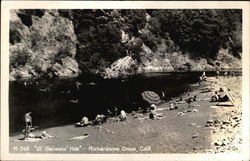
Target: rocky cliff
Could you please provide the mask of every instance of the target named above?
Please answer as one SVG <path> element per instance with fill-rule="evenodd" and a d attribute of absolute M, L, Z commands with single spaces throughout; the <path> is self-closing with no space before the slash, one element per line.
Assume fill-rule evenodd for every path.
<path fill-rule="evenodd" d="M 10 27 L 10 76 L 11 80 L 19 78 L 25 78 L 38 77 L 44 75 L 50 75 L 54 74 L 60 76 L 71 76 L 80 72 L 78 65 L 74 58 L 76 54 L 76 50 L 77 38 L 74 32 L 74 28 L 72 22 L 66 18 L 60 17 L 56 10 L 50 10 L 40 11 L 39 10 L 40 14 L 36 14 L 37 10 L 33 11 L 33 13 L 27 12 L 30 10 L 11 10 Z"/>
<path fill-rule="evenodd" d="M 110 78 L 125 77 L 128 75 L 140 72 L 165 71 L 179 71 L 212 70 L 219 67 L 228 68 L 237 68 L 241 67 L 241 11 L 234 10 L 147 10 L 24 10 L 11 10 L 10 17 L 10 80 L 14 80 L 20 78 L 29 78 L 46 76 L 55 77 L 69 77 L 76 76 L 82 71 L 95 73 L 99 72 L 105 78 Z"/>

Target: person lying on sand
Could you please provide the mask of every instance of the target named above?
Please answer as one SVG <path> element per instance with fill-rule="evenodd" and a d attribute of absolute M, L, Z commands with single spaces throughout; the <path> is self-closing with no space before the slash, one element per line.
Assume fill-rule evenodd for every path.
<path fill-rule="evenodd" d="M 120 118 L 120 121 L 123 121 L 127 119 L 126 112 L 123 110 L 121 110 L 119 118 Z"/>
<path fill-rule="evenodd" d="M 85 116 L 84 116 L 81 121 L 76 123 L 76 127 L 80 127 L 87 126 L 90 124 L 89 121 L 89 119 Z"/>
<path fill-rule="evenodd" d="M 177 98 L 175 102 L 175 104 L 185 104 L 186 103 L 185 99 L 184 101 L 182 96 L 178 98 Z"/>
<path fill-rule="evenodd" d="M 181 95 L 176 101 L 176 102 L 183 101 L 183 99 Z"/>
<path fill-rule="evenodd" d="M 42 139 L 51 138 L 55 138 L 55 136 L 52 136 L 46 133 L 48 132 L 44 131 L 43 131 L 41 135 Z"/>
<path fill-rule="evenodd" d="M 29 134 L 24 136 L 23 138 L 17 140 L 22 140 L 37 139 L 44 139 L 51 138 L 55 138 L 55 136 L 52 136 L 46 133 L 48 132 L 44 131 L 43 130 L 42 134 L 36 135 L 30 132 Z"/>

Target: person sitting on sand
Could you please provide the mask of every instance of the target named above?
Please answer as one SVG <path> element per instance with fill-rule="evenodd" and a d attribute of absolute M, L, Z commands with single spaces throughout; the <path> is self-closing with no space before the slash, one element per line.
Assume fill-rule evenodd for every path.
<path fill-rule="evenodd" d="M 149 116 L 150 119 L 157 119 L 156 105 L 154 104 L 153 103 L 150 107 L 150 111 Z"/>
<path fill-rule="evenodd" d="M 186 101 L 188 105 L 188 107 L 190 107 L 192 102 L 195 102 L 196 100 L 196 95 L 193 96 L 195 97 L 190 97 L 186 99 Z M 189 94 L 188 95 L 189 97 Z"/>
<path fill-rule="evenodd" d="M 174 109 L 174 105 L 172 101 L 170 101 L 170 106 L 169 110 L 173 110 Z"/>
<path fill-rule="evenodd" d="M 156 106 L 157 105 L 153 104 L 150 106 L 150 110 L 156 110 Z"/>
<path fill-rule="evenodd" d="M 224 76 L 225 78 L 228 77 L 228 72 L 226 72 L 228 71 L 224 72 Z"/>
<path fill-rule="evenodd" d="M 219 92 L 219 97 L 220 95 L 219 102 L 224 102 L 229 101 L 229 98 L 223 89 L 224 88 L 220 88 L 218 92 Z"/>
<path fill-rule="evenodd" d="M 220 100 L 220 95 L 217 90 L 216 92 L 215 90 L 215 94 L 212 96 L 211 101 L 212 102 L 216 102 Z"/>
<path fill-rule="evenodd" d="M 224 102 L 229 101 L 229 98 L 222 88 L 220 88 L 219 91 L 216 91 L 214 96 L 212 96 L 211 101 L 212 102 Z"/>
<path fill-rule="evenodd" d="M 76 123 L 76 127 L 81 127 L 89 125 L 89 121 L 87 117 L 85 116 L 84 116 L 81 121 Z"/>
<path fill-rule="evenodd" d="M 197 97 L 195 96 L 197 95 L 194 95 L 193 100 L 193 102 L 195 102 Z"/>
<path fill-rule="evenodd" d="M 156 109 L 156 105 L 154 104 L 152 104 L 149 109 L 150 111 L 149 118 L 152 119 L 156 119 L 157 117 Z"/>
<path fill-rule="evenodd" d="M 170 106 L 169 110 L 179 109 L 178 108 L 178 107 L 175 102 L 170 101 Z"/>
<path fill-rule="evenodd" d="M 126 112 L 123 110 L 121 110 L 120 115 L 119 117 L 121 121 L 123 121 L 127 119 Z"/>
<path fill-rule="evenodd" d="M 233 77 L 234 76 L 234 72 L 232 71 L 230 71 L 230 76 Z"/>
<path fill-rule="evenodd" d="M 149 118 L 155 120 L 153 119 L 157 119 L 157 114 L 155 110 L 150 110 Z"/>
<path fill-rule="evenodd" d="M 150 108 L 149 118 L 155 120 L 159 120 L 165 117 L 161 116 L 163 115 L 157 113 L 156 110 L 156 105 L 152 104 Z"/>
<path fill-rule="evenodd" d="M 93 125 L 99 125 L 105 122 L 106 120 L 106 119 L 105 115 L 100 114 L 102 115 L 100 115 L 98 114 L 93 122 Z"/>

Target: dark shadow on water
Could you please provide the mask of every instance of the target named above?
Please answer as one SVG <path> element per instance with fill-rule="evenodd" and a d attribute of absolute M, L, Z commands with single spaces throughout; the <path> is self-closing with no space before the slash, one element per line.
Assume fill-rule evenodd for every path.
<path fill-rule="evenodd" d="M 9 126 L 10 134 L 20 131 L 25 128 L 24 117 L 25 113 L 31 111 L 34 125 L 39 126 L 40 129 L 45 128 L 70 124 L 77 122 L 84 116 L 86 116 L 90 119 L 94 119 L 97 114 L 107 114 L 107 109 L 111 109 L 116 106 L 119 112 L 122 109 L 128 112 L 139 109 L 137 107 L 145 106 L 145 102 L 141 99 L 141 93 L 146 90 L 150 90 L 155 92 L 160 95 L 164 92 L 166 97 L 164 98 L 165 102 L 172 98 L 180 95 L 194 87 L 190 84 L 197 82 L 201 72 L 183 72 L 179 73 L 155 73 L 140 75 L 126 79 L 120 79 L 104 80 L 99 77 L 89 78 L 82 76 L 78 78 L 28 81 L 26 85 L 21 81 L 10 82 L 9 89 Z M 82 84 L 78 91 L 75 83 L 78 79 Z M 79 103 L 72 103 L 71 100 L 79 100 Z"/>

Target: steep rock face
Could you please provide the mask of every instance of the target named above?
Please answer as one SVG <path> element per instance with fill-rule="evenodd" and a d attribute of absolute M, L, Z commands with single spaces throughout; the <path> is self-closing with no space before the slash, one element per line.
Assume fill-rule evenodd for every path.
<path fill-rule="evenodd" d="M 173 71 L 174 69 L 169 59 L 166 58 L 161 56 L 161 52 L 154 53 L 151 49 L 144 44 L 142 46 L 142 53 L 141 62 L 138 69 L 138 72 L 152 72 L 157 71 L 155 72 L 164 71 Z"/>
<path fill-rule="evenodd" d="M 220 64 L 220 67 L 225 68 L 242 68 L 242 65 L 241 60 L 240 60 L 237 58 L 229 54 L 229 51 L 226 49 L 221 49 L 218 54 L 215 62 L 216 63 Z"/>
<path fill-rule="evenodd" d="M 105 69 L 103 74 L 101 75 L 106 79 L 122 77 L 126 77 L 127 76 L 135 73 L 135 66 L 137 64 L 130 56 L 126 56 L 126 57 L 119 59 L 113 63 L 112 62 L 111 66 Z"/>
<path fill-rule="evenodd" d="M 67 57 L 62 59 L 62 64 L 56 63 L 52 66 L 51 70 L 53 71 L 56 76 L 61 77 L 65 77 L 69 76 L 73 74 L 78 74 L 79 70 L 77 62 L 73 58 Z"/>
<path fill-rule="evenodd" d="M 11 38 L 10 49 L 10 77 L 12 80 L 18 78 L 28 78 L 35 77 L 39 76 L 43 74 L 47 74 L 49 69 L 56 63 L 62 65 L 62 70 L 69 69 L 67 72 L 63 71 L 61 73 L 68 73 L 63 76 L 70 76 L 74 74 L 79 72 L 77 61 L 73 60 L 76 54 L 76 47 L 77 39 L 75 34 L 73 25 L 71 21 L 65 18 L 59 17 L 57 10 L 46 10 L 41 17 L 34 15 L 30 14 L 26 14 L 25 11 L 15 10 L 11 10 L 10 29 L 10 34 Z M 17 15 L 30 16 L 31 22 L 30 26 L 25 25 L 23 22 L 27 22 Z M 57 76 L 61 76 L 60 74 Z"/>

